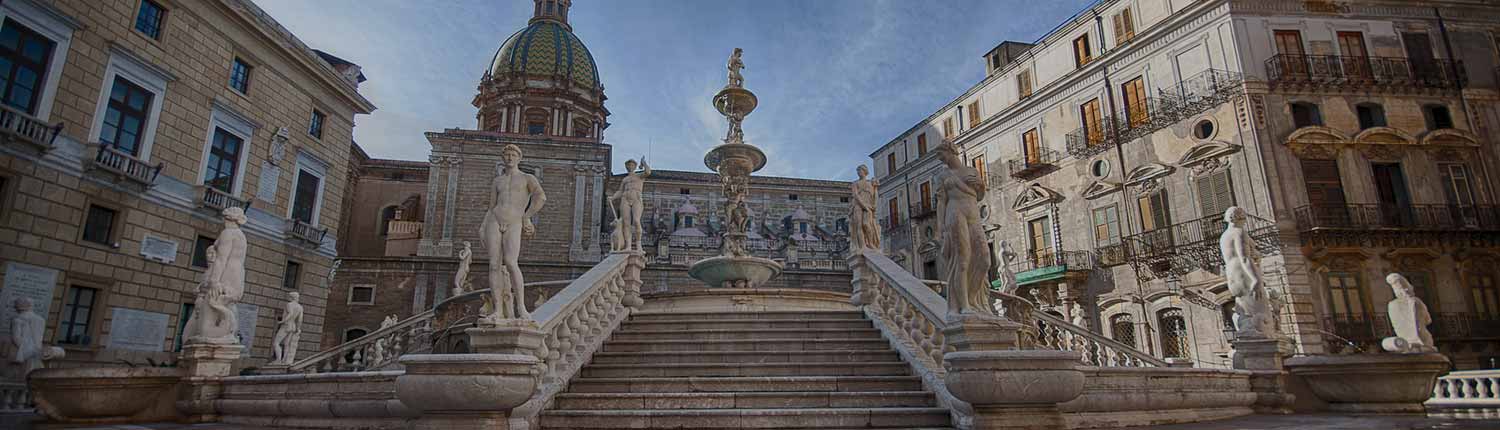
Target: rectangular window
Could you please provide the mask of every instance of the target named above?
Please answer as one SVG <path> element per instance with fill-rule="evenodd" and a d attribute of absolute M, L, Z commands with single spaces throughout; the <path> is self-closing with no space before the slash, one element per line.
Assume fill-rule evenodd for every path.
<path fill-rule="evenodd" d="M 1300 32 L 1296 30 L 1275 30 L 1274 35 L 1275 44 L 1279 58 L 1280 75 L 1293 76 L 1305 75 L 1309 72 L 1307 59 L 1304 55 L 1304 50 Z"/>
<path fill-rule="evenodd" d="M 1125 8 L 1119 13 L 1113 16 L 1113 24 L 1115 35 L 1116 45 L 1123 44 L 1135 37 L 1135 31 L 1132 13 L 1131 9 Z"/>
<path fill-rule="evenodd" d="M 928 148 L 927 140 L 925 132 L 918 135 L 917 141 L 919 149 L 922 149 L 922 152 L 925 153 L 925 148 Z"/>
<path fill-rule="evenodd" d="M 135 21 L 135 29 L 153 39 L 159 40 L 164 21 L 166 11 L 158 4 L 150 0 L 142 0 Z"/>
<path fill-rule="evenodd" d="M 1038 266 L 1050 265 L 1053 247 L 1050 218 L 1048 217 L 1043 217 L 1028 221 L 1029 242 L 1031 254 Z"/>
<path fill-rule="evenodd" d="M 1032 95 L 1033 85 L 1029 70 L 1021 70 L 1016 77 L 1019 98 L 1025 98 Z"/>
<path fill-rule="evenodd" d="M 1353 78 L 1371 78 L 1371 70 L 1362 32 L 1354 32 L 1342 31 L 1336 33 L 1342 58 L 1340 62 L 1346 75 Z"/>
<path fill-rule="evenodd" d="M 174 352 L 180 352 L 184 342 L 184 336 L 187 323 L 191 316 L 194 309 L 194 303 L 181 303 L 177 327 L 177 331 L 174 343 Z"/>
<path fill-rule="evenodd" d="M 920 205 L 921 210 L 924 212 L 932 210 L 933 206 L 932 206 L 930 182 L 924 182 L 919 185 Z"/>
<path fill-rule="evenodd" d="M 983 181 L 986 177 L 986 168 L 984 158 L 981 154 L 970 160 L 971 165 L 976 171 L 978 177 Z"/>
<path fill-rule="evenodd" d="M 288 260 L 284 268 L 283 281 L 283 289 L 296 291 L 299 287 L 301 267 L 300 263 Z"/>
<path fill-rule="evenodd" d="M 229 86 L 242 94 L 248 94 L 248 86 L 250 83 L 252 68 L 250 65 L 240 58 L 235 58 L 232 63 L 230 80 L 229 81 Z"/>
<path fill-rule="evenodd" d="M 374 285 L 357 285 L 351 287 L 348 302 L 350 304 L 373 304 L 374 300 Z"/>
<path fill-rule="evenodd" d="M 1151 231 L 1165 228 L 1170 226 L 1170 215 L 1166 191 L 1159 191 L 1138 198 L 1140 212 L 1140 216 L 1142 221 L 1142 231 Z"/>
<path fill-rule="evenodd" d="M 204 185 L 218 190 L 227 194 L 234 194 L 235 179 L 244 141 L 241 137 L 233 134 L 222 128 L 215 127 L 213 142 L 209 152 L 204 177 Z"/>
<path fill-rule="evenodd" d="M 1368 308 L 1365 304 L 1362 286 L 1357 273 L 1347 272 L 1329 272 L 1325 279 L 1329 291 L 1331 314 L 1337 319 L 1360 319 L 1368 312 Z"/>
<path fill-rule="evenodd" d="M 190 265 L 194 267 L 206 268 L 208 265 L 207 251 L 208 247 L 212 246 L 216 239 L 200 235 L 198 235 L 195 241 L 190 262 Z"/>
<path fill-rule="evenodd" d="M 43 86 L 43 82 L 55 45 L 52 41 L 10 19 L 6 19 L 0 29 L 0 101 L 5 105 L 25 112 L 31 115 L 37 115 L 36 107 Z"/>
<path fill-rule="evenodd" d="M 123 78 L 116 75 L 107 104 L 100 139 L 101 143 L 109 145 L 120 151 L 133 156 L 138 156 L 141 148 L 142 137 L 154 95 L 143 88 Z"/>
<path fill-rule="evenodd" d="M 116 210 L 95 205 L 90 205 L 85 222 L 83 233 L 83 240 L 108 246 L 112 246 L 113 242 L 115 224 L 119 214 Z"/>
<path fill-rule="evenodd" d="M 1084 34 L 1073 41 L 1073 45 L 1075 57 L 1076 66 L 1081 67 L 1093 60 L 1088 34 Z"/>
<path fill-rule="evenodd" d="M 1229 170 L 1225 169 L 1208 175 L 1197 177 L 1196 182 L 1201 216 L 1208 217 L 1224 214 L 1228 208 L 1235 205 L 1235 200 Z"/>
<path fill-rule="evenodd" d="M 293 202 L 291 214 L 292 218 L 313 225 L 321 178 L 305 170 L 300 170 L 294 191 Z"/>
<path fill-rule="evenodd" d="M 975 101 L 968 105 L 968 111 L 969 127 L 971 128 L 977 125 L 981 122 L 981 115 L 979 109 L 979 102 Z"/>
<path fill-rule="evenodd" d="M 1027 164 L 1038 164 L 1041 160 L 1041 149 L 1039 139 L 1039 134 L 1037 128 L 1032 128 L 1023 133 L 1023 154 Z"/>
<path fill-rule="evenodd" d="M 692 191 L 688 188 L 680 188 L 679 193 L 679 194 L 684 195 L 690 195 Z"/>
<path fill-rule="evenodd" d="M 1493 275 L 1482 272 L 1473 272 L 1465 274 L 1469 282 L 1475 311 L 1484 319 L 1493 318 L 1500 315 L 1500 294 L 1497 290 Z"/>
<path fill-rule="evenodd" d="M 888 207 L 889 227 L 894 227 L 900 225 L 900 215 L 898 199 L 896 198 L 891 198 L 888 202 Z"/>
<path fill-rule="evenodd" d="M 1442 181 L 1446 202 L 1453 206 L 1473 206 L 1474 198 L 1467 165 L 1455 163 L 1439 164 L 1439 169 L 1442 175 Z"/>
<path fill-rule="evenodd" d="M 944 120 L 943 124 L 944 136 L 950 138 L 955 137 L 954 128 L 954 121 L 952 117 L 949 117 Z"/>
<path fill-rule="evenodd" d="M 896 153 L 892 152 L 892 153 L 887 154 L 887 162 L 888 166 L 887 175 L 892 174 L 896 170 L 897 166 L 897 160 Z"/>
<path fill-rule="evenodd" d="M 1122 85 L 1122 92 L 1124 99 L 1124 105 L 1126 116 L 1131 127 L 1137 127 L 1145 124 L 1150 120 L 1149 116 L 1147 100 L 1147 92 L 1144 85 L 1143 77 L 1137 77 Z"/>
<path fill-rule="evenodd" d="M 791 201 L 795 201 L 799 200 L 799 196 L 796 194 L 789 194 L 787 199 Z"/>
<path fill-rule="evenodd" d="M 98 290 L 94 288 L 83 287 L 74 285 L 69 288 L 65 297 L 65 304 L 60 316 L 60 322 L 57 336 L 57 343 L 61 344 L 82 345 L 89 345 L 91 341 L 90 327 L 92 320 L 92 312 L 95 306 Z"/>
<path fill-rule="evenodd" d="M 323 129 L 326 118 L 325 114 L 315 109 L 312 113 L 309 124 L 308 134 L 316 138 L 322 139 L 323 134 Z"/>
<path fill-rule="evenodd" d="M 1080 111 L 1082 126 L 1085 130 L 1088 146 L 1098 145 L 1103 143 L 1104 131 L 1101 118 L 1100 103 L 1098 99 L 1093 99 L 1088 102 L 1080 106 Z"/>
<path fill-rule="evenodd" d="M 1117 207 L 1113 205 L 1107 207 L 1094 209 L 1092 213 L 1093 217 L 1096 246 L 1105 246 L 1119 244 L 1121 240 L 1121 228 L 1119 220 Z"/>

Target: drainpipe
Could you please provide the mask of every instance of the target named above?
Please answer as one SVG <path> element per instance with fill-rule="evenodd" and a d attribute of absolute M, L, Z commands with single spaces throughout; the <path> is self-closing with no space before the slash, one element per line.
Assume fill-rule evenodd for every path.
<path fill-rule="evenodd" d="M 1458 64 L 1458 59 L 1454 52 L 1453 45 L 1440 8 L 1434 6 L 1433 10 L 1437 20 L 1438 26 L 1449 62 L 1449 68 L 1455 80 L 1460 76 L 1461 70 Z M 1469 130 L 1477 133 L 1476 125 L 1469 111 L 1469 103 L 1461 85 L 1458 90 L 1460 102 L 1460 107 L 1464 116 Z M 1486 180 L 1485 193 L 1489 202 L 1495 202 L 1493 191 L 1489 183 L 1488 163 L 1480 161 L 1479 167 Z M 1500 82 L 1497 82 L 1497 87 L 1500 87 Z"/>

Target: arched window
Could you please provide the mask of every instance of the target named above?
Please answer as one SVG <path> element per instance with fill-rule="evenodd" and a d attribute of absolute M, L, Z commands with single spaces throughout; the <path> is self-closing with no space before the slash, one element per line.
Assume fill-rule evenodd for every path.
<path fill-rule="evenodd" d="M 1118 314 L 1110 317 L 1111 338 L 1126 345 L 1135 346 L 1136 342 L 1133 318 L 1130 314 Z"/>
<path fill-rule="evenodd" d="M 389 222 L 396 219 L 399 208 L 395 205 L 385 207 L 381 210 L 378 231 L 378 235 L 382 237 L 388 235 Z"/>
<path fill-rule="evenodd" d="M 1165 358 L 1188 358 L 1188 333 L 1182 309 L 1170 308 L 1158 311 L 1158 319 L 1163 356 Z"/>
<path fill-rule="evenodd" d="M 1322 126 L 1323 122 L 1319 108 L 1316 104 L 1304 102 L 1298 102 L 1290 104 L 1290 108 L 1295 128 L 1299 128 L 1311 126 Z"/>
<path fill-rule="evenodd" d="M 1454 127 L 1452 116 L 1447 106 L 1433 104 L 1431 105 L 1425 105 L 1422 107 L 1428 130 L 1449 129 Z"/>
<path fill-rule="evenodd" d="M 1356 109 L 1359 123 L 1361 130 L 1377 127 L 1382 127 L 1387 126 L 1385 113 L 1381 105 L 1374 103 L 1363 103 L 1356 105 Z"/>
<path fill-rule="evenodd" d="M 369 333 L 367 330 L 360 328 L 352 328 L 345 330 L 343 342 L 346 343 L 362 337 Z M 352 363 L 355 361 L 355 351 L 352 350 L 344 355 L 345 362 Z"/>
<path fill-rule="evenodd" d="M 538 108 L 526 109 L 524 116 L 525 120 L 526 133 L 532 135 L 539 135 L 548 134 L 548 118 L 550 116 L 546 110 Z"/>

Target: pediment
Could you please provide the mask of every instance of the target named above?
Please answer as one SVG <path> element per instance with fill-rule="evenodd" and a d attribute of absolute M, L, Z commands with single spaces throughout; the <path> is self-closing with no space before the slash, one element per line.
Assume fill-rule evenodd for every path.
<path fill-rule="evenodd" d="M 1421 139 L 1420 144 L 1425 145 L 1448 146 L 1479 146 L 1479 138 L 1471 132 L 1465 130 L 1451 129 L 1440 129 L 1427 132 Z"/>
<path fill-rule="evenodd" d="M 1204 163 L 1217 160 L 1221 157 L 1239 152 L 1242 147 L 1238 145 L 1220 141 L 1206 141 L 1195 146 L 1185 153 L 1182 157 L 1176 164 L 1181 167 L 1188 168 Z"/>
<path fill-rule="evenodd" d="M 1354 142 L 1362 144 L 1414 144 L 1418 141 L 1410 134 L 1401 130 L 1389 127 L 1372 127 L 1362 131 L 1353 137 Z"/>
<path fill-rule="evenodd" d="M 1125 185 L 1137 185 L 1147 181 L 1164 177 L 1171 174 L 1176 170 L 1173 167 L 1158 163 L 1150 163 L 1138 167 L 1130 171 L 1126 176 Z"/>
<path fill-rule="evenodd" d="M 1054 190 L 1041 185 L 1033 183 L 1025 188 L 1021 194 L 1017 198 L 1013 205 L 1013 210 L 1022 211 L 1045 204 L 1058 202 L 1063 199 L 1062 195 Z"/>
<path fill-rule="evenodd" d="M 1337 144 L 1346 143 L 1350 141 L 1349 137 L 1341 132 L 1331 128 L 1323 126 L 1309 126 L 1297 129 L 1290 134 L 1287 139 L 1287 144 Z"/>
<path fill-rule="evenodd" d="M 1088 185 L 1081 193 L 1082 197 L 1090 200 L 1099 198 L 1119 190 L 1121 186 L 1120 184 L 1101 180 L 1096 180 Z"/>

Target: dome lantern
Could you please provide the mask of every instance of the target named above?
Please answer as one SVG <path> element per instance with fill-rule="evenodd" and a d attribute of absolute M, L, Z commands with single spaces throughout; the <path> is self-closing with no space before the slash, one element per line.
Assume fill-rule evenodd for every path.
<path fill-rule="evenodd" d="M 546 21 L 560 24 L 571 32 L 571 27 L 568 23 L 568 10 L 571 5 L 571 0 L 533 0 L 535 4 L 534 16 L 527 24 L 533 24 Z"/>

